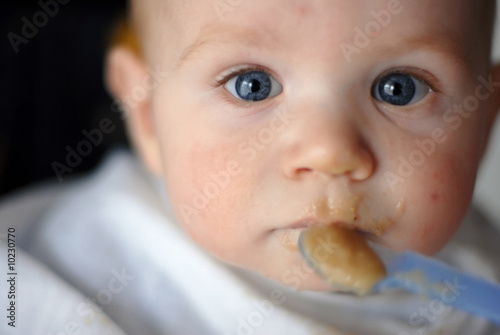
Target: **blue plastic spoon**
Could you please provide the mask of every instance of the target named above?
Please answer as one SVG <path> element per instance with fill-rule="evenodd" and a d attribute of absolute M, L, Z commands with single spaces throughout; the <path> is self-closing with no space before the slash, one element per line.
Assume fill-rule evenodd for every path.
<path fill-rule="evenodd" d="M 455 308 L 486 319 L 500 326 L 500 286 L 458 270 L 438 260 L 410 251 L 399 253 L 379 245 L 370 242 L 369 244 L 385 266 L 387 274 L 385 278 L 374 285 L 371 292 L 380 292 L 395 289 L 402 289 L 414 294 L 423 295 L 440 301 Z M 304 246 L 304 237 L 308 230 L 304 230 L 299 239 L 299 248 L 302 256 L 305 260 L 318 274 L 327 279 L 311 254 Z"/>

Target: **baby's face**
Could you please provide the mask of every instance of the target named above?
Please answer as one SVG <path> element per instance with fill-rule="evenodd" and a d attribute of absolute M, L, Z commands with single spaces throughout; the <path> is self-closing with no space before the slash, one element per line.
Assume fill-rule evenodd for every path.
<path fill-rule="evenodd" d="M 297 249 L 297 238 L 305 227 L 317 225 L 342 225 L 358 230 L 368 238 L 396 249 L 412 249 L 428 254 L 437 252 L 450 238 L 463 218 L 470 201 L 481 151 L 489 91 L 477 77 L 488 79 L 489 59 L 478 31 L 481 22 L 471 13 L 472 1 L 442 0 L 397 1 L 287 0 L 218 1 L 224 5 L 215 10 L 213 1 L 189 0 L 177 6 L 183 21 L 178 23 L 177 37 L 163 43 L 155 43 L 152 59 L 168 74 L 152 97 L 151 106 L 165 178 L 171 199 L 181 224 L 197 243 L 223 260 L 261 273 L 289 285 L 310 289 L 326 289 L 325 285 L 306 268 Z"/>

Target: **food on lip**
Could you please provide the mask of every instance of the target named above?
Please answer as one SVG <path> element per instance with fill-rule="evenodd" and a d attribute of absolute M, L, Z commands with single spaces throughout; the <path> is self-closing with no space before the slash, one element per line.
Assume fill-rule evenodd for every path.
<path fill-rule="evenodd" d="M 294 233 L 287 231 L 280 231 L 278 232 L 277 233 L 277 237 L 280 244 L 283 248 L 289 251 L 294 252 L 298 251 L 298 247 L 299 231 L 294 232 Z"/>
<path fill-rule="evenodd" d="M 321 202 L 317 204 L 318 208 L 319 215 L 324 217 L 328 220 L 332 218 L 345 222 L 354 222 L 357 218 L 357 206 L 362 197 L 356 196 L 347 200 L 338 198 L 328 197 L 325 202 Z"/>
<path fill-rule="evenodd" d="M 315 203 L 310 204 L 305 210 L 303 214 L 309 216 L 315 217 L 322 221 L 328 222 L 335 221 L 341 221 L 347 223 L 351 223 L 357 219 L 357 209 L 358 205 L 361 200 L 361 196 L 353 196 L 349 198 L 341 198 L 329 196 Z"/>
<path fill-rule="evenodd" d="M 324 224 L 331 222 L 340 222 L 347 224 L 357 222 L 356 227 L 369 233 L 379 236 L 384 235 L 403 215 L 406 209 L 406 199 L 400 199 L 396 205 L 394 212 L 392 216 L 378 216 L 372 214 L 358 216 L 358 208 L 363 197 L 358 195 L 343 198 L 330 196 L 314 203 L 309 204 L 301 213 L 301 217 L 314 218 L 313 221 Z"/>
<path fill-rule="evenodd" d="M 383 264 L 376 254 L 369 246 L 365 239 L 354 230 L 348 228 L 331 225 L 311 228 L 303 233 L 301 241 L 303 250 L 306 254 L 308 260 L 315 269 L 331 284 L 344 290 L 351 291 L 361 295 L 368 293 L 376 283 L 386 277 L 386 270 Z"/>

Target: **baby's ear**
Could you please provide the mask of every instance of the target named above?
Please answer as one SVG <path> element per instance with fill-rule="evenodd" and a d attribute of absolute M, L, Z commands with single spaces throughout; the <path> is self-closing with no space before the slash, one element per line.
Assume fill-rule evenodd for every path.
<path fill-rule="evenodd" d="M 106 73 L 105 77 L 107 88 L 111 94 L 116 100 L 115 106 L 119 105 L 128 130 L 129 138 L 146 165 L 153 173 L 160 175 L 162 171 L 161 158 L 158 139 L 156 133 L 153 123 L 153 118 L 151 106 L 151 101 L 154 88 L 152 84 L 152 79 L 143 60 L 134 51 L 127 47 L 123 46 L 115 46 L 108 53 L 106 63 Z"/>

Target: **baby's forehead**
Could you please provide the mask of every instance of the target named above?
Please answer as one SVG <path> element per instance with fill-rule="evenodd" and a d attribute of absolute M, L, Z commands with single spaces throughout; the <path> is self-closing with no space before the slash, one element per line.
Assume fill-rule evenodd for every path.
<path fill-rule="evenodd" d="M 461 47 L 469 51 L 483 46 L 489 54 L 493 17 L 494 0 L 473 1 L 469 0 L 441 0 L 437 2 L 433 0 L 367 0 L 363 1 L 327 0 L 256 0 L 250 2 L 237 1 L 217 2 L 202 0 L 171 1 L 161 0 L 135 0 L 139 12 L 148 13 L 157 17 L 159 12 L 164 11 L 163 20 L 137 19 L 140 25 L 153 25 L 149 30 L 150 34 L 142 34 L 146 39 L 152 34 L 158 34 L 162 22 L 176 31 L 176 39 L 184 43 L 178 47 L 185 49 L 184 53 L 190 54 L 194 46 L 217 44 L 227 48 L 232 46 L 236 48 L 241 44 L 258 47 L 265 46 L 286 49 L 297 49 L 302 44 L 310 48 L 311 37 L 326 42 L 318 44 L 338 43 L 353 41 L 359 35 L 367 35 L 374 44 L 396 44 L 403 40 L 419 39 L 421 45 L 434 45 L 433 40 L 446 46 L 456 45 L 455 50 Z M 169 19 L 175 20 L 174 24 L 166 24 Z M 175 18 L 167 13 L 179 14 Z M 180 36 L 187 37 L 184 41 Z"/>
<path fill-rule="evenodd" d="M 317 8 L 319 3 L 342 4 L 342 6 L 337 6 L 336 11 L 341 11 L 346 10 L 350 7 L 344 4 L 351 4 L 355 5 L 359 13 L 368 12 L 375 9 L 405 7 L 416 5 L 422 8 L 429 13 L 433 12 L 436 6 L 446 6 L 450 9 L 449 14 L 460 8 L 468 16 L 477 16 L 482 20 L 483 26 L 488 26 L 495 16 L 496 0 L 441 0 L 437 2 L 433 0 L 360 0 L 347 2 L 344 0 L 291 0 L 275 1 L 268 3 L 274 3 L 279 12 L 289 14 L 286 9 L 299 8 L 300 13 L 305 13 L 311 8 Z M 188 20 L 189 17 L 180 17 L 187 8 L 192 7 L 209 7 L 209 12 L 217 13 L 219 20 L 223 21 L 229 16 L 235 14 L 240 10 L 244 10 L 246 1 L 240 0 L 219 0 L 215 1 L 209 0 L 129 0 L 131 9 L 139 9 L 140 12 L 146 13 L 167 14 L 163 17 L 168 17 L 168 13 L 175 14 L 169 17 L 179 17 L 181 22 L 186 26 L 194 24 L 197 20 Z M 260 0 L 251 1 L 264 11 L 266 8 L 257 4 Z M 285 15 L 274 16 L 278 22 Z M 285 6 L 278 5 L 277 2 L 284 2 Z M 447 17 L 443 17 L 442 20 L 447 20 Z"/>

